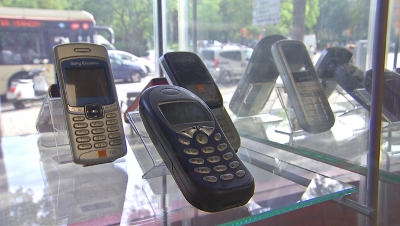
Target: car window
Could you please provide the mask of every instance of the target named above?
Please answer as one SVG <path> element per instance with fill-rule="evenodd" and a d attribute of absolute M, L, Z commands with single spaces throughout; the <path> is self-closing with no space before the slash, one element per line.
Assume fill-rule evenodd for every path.
<path fill-rule="evenodd" d="M 249 61 L 252 55 L 253 51 L 249 50 L 246 50 L 245 53 L 245 60 L 248 61 Z"/>
<path fill-rule="evenodd" d="M 110 57 L 110 63 L 113 65 L 123 65 L 122 61 L 114 57 Z"/>
<path fill-rule="evenodd" d="M 201 56 L 203 60 L 215 61 L 214 60 L 214 52 L 212 51 L 202 51 Z"/>
<path fill-rule="evenodd" d="M 221 57 L 236 61 L 241 61 L 242 59 L 241 60 L 241 55 L 240 51 L 231 51 L 227 52 L 221 52 L 220 55 Z"/>

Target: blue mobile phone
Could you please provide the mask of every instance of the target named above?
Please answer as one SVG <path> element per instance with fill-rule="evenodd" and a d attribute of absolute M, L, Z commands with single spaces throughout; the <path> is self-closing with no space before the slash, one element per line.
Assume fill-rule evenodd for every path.
<path fill-rule="evenodd" d="M 253 177 L 239 158 L 229 143 L 215 116 L 205 102 L 193 93 L 181 87 L 169 85 L 152 86 L 144 91 L 139 102 L 139 112 L 147 132 L 157 150 L 173 177 L 187 201 L 197 208 L 209 212 L 216 212 L 246 204 L 253 195 L 255 186 Z"/>

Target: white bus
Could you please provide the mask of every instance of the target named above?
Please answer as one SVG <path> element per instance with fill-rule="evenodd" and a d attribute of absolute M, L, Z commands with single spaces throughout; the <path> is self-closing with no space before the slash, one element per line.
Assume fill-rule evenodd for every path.
<path fill-rule="evenodd" d="M 93 15 L 85 11 L 58 10 L 40 9 L 0 7 L 0 96 L 5 95 L 12 79 L 17 78 L 31 70 L 38 68 L 47 67 L 46 77 L 48 84 L 56 83 L 55 76 L 52 51 L 53 46 L 57 44 L 73 42 L 83 42 L 103 44 L 107 47 L 112 46 L 114 35 L 113 30 L 109 27 L 96 25 Z M 110 35 L 110 43 L 106 43 L 103 39 L 98 41 L 99 36 L 96 32 L 100 30 L 105 30 Z"/>

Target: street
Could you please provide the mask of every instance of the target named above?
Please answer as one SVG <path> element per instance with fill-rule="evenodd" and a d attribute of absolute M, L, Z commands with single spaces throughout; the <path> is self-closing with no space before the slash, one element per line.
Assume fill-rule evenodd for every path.
<path fill-rule="evenodd" d="M 30 134 L 37 133 L 36 126 L 36 121 L 42 102 L 38 101 L 36 102 L 32 102 L 31 105 L 24 109 L 15 109 L 12 104 L 8 102 L 4 103 L 1 103 L 0 126 L 1 130 L 0 132 L 1 137 L 11 136 L 26 135 Z M 126 103 L 127 99 L 127 93 L 132 92 L 141 92 L 151 79 L 155 78 L 155 75 L 150 74 L 137 83 L 128 83 L 116 82 L 116 87 L 120 105 L 121 105 L 121 111 L 124 112 L 127 107 Z M 225 106 L 227 105 L 236 87 L 237 86 L 230 86 L 228 87 L 220 86 L 220 90 L 224 98 L 224 102 Z"/>

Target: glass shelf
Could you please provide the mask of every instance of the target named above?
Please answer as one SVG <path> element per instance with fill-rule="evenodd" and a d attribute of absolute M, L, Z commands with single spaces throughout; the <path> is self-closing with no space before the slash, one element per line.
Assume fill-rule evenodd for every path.
<path fill-rule="evenodd" d="M 299 155 L 319 161 L 363 175 L 367 175 L 367 163 L 369 132 L 369 112 L 361 108 L 357 108 L 349 110 L 345 103 L 340 103 L 332 106 L 335 113 L 335 124 L 331 129 L 325 132 L 317 134 L 312 134 L 305 132 L 286 134 L 279 131 L 289 130 L 290 125 L 283 109 L 281 110 L 272 111 L 271 115 L 282 117 L 281 121 L 272 121 L 264 122 L 258 117 L 265 117 L 264 115 L 244 118 L 235 118 L 235 124 L 241 136 Z M 383 126 L 388 132 L 382 132 L 381 147 L 382 152 L 380 162 L 380 179 L 387 182 L 400 185 L 400 142 L 398 141 L 400 137 L 400 131 L 396 131 L 396 123 L 388 126 L 388 123 L 383 122 Z"/>
<path fill-rule="evenodd" d="M 201 225 L 212 225 L 223 224 L 227 222 L 244 224 L 260 220 L 314 204 L 351 194 L 357 191 L 356 187 L 295 166 L 271 157 L 243 148 L 239 150 L 240 157 L 254 176 L 256 183 L 256 191 L 250 202 L 244 206 L 216 213 L 209 213 L 201 211 L 191 206 L 184 198 L 171 176 L 167 175 L 146 179 L 141 178 L 144 171 L 141 167 L 140 161 L 146 161 L 144 146 L 128 125 L 126 131 L 127 141 L 130 145 L 126 156 L 112 163 L 83 167 L 72 163 L 58 164 L 52 158 L 57 152 L 56 148 L 41 146 L 39 134 L 11 137 L 1 137 L 4 167 L 1 184 L 8 184 L 8 191 L 3 192 L 2 200 L 6 210 L 11 210 L 17 206 L 24 208 L 32 204 L 36 207 L 24 212 L 20 217 L 36 219 L 39 213 L 47 213 L 41 222 L 48 225 L 61 225 L 82 223 L 99 225 L 104 224 L 142 224 L 161 225 L 165 222 L 195 222 Z M 32 198 L 20 202 L 14 198 L 22 192 Z M 29 162 L 29 165 L 21 167 L 21 161 Z M 141 153 L 141 157 L 137 158 L 137 153 Z"/>

